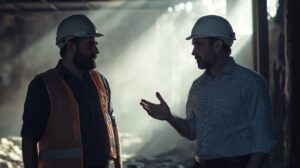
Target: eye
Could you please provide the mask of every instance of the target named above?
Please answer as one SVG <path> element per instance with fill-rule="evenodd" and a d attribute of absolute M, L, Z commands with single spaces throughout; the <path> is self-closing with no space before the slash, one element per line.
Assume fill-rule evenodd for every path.
<path fill-rule="evenodd" d="M 91 47 L 97 46 L 98 43 L 96 42 L 89 42 L 88 45 L 88 47 L 93 48 Z"/>
<path fill-rule="evenodd" d="M 97 47 L 98 46 L 98 42 L 93 42 L 93 45 Z"/>
<path fill-rule="evenodd" d="M 194 46 L 199 47 L 203 45 L 204 44 L 200 42 L 196 42 L 195 41 Z"/>

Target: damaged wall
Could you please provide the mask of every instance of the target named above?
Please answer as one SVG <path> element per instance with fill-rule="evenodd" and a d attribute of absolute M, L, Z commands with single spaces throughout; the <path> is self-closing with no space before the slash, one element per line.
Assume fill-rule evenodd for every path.
<path fill-rule="evenodd" d="M 38 14 L 4 14 L 6 15 L 0 14 L 0 21 L 2 24 L 0 28 L 0 48 L 1 52 L 0 59 L 0 94 L 1 92 L 0 101 L 0 114 L 1 118 L 0 125 L 1 130 L 0 132 L 0 136 L 14 135 L 18 135 L 21 127 L 21 115 L 25 98 L 26 91 L 29 80 L 31 80 L 37 72 L 43 70 L 53 63 L 52 59 L 46 58 L 39 54 L 39 51 L 44 47 L 49 47 L 49 50 L 54 49 L 54 45 L 42 46 L 35 48 L 30 48 L 34 44 L 39 43 L 40 38 L 44 36 L 50 29 L 56 26 L 58 15 L 54 14 L 50 14 L 42 16 Z"/>

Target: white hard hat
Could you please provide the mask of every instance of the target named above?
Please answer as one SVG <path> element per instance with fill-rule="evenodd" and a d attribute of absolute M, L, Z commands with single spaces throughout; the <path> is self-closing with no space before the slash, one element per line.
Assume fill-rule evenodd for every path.
<path fill-rule="evenodd" d="M 66 18 L 59 24 L 57 31 L 56 41 L 56 45 L 60 48 L 61 48 L 70 40 L 75 37 L 99 37 L 104 35 L 97 32 L 95 25 L 92 22 L 87 16 L 80 14 L 75 14 L 77 15 L 73 15 Z"/>
<path fill-rule="evenodd" d="M 235 35 L 231 26 L 229 22 L 224 18 L 220 16 L 214 15 L 208 15 L 199 18 L 193 28 L 190 36 L 186 38 L 188 40 L 196 38 L 205 37 L 212 37 L 219 38 L 225 42 L 228 46 L 232 45 L 234 40 L 236 40 Z"/>

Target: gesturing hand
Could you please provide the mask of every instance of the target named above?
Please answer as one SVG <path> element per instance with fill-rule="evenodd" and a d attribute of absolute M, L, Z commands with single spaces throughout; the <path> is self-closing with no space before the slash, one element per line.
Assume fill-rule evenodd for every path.
<path fill-rule="evenodd" d="M 152 117 L 159 120 L 168 120 L 171 116 L 170 108 L 169 108 L 167 104 L 164 100 L 159 93 L 160 92 L 156 92 L 156 97 L 159 99 L 160 103 L 161 104 L 155 104 L 143 99 L 141 100 L 140 104 L 147 113 Z"/>

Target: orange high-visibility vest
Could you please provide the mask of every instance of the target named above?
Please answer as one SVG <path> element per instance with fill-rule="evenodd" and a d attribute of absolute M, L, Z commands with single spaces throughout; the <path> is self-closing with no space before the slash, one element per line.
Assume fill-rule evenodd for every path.
<path fill-rule="evenodd" d="M 55 69 L 51 69 L 41 74 L 41 76 L 44 81 L 50 100 L 50 111 L 47 125 L 44 134 L 38 143 L 39 149 L 39 155 L 38 168 L 83 168 L 83 163 L 82 144 L 81 140 L 79 110 L 78 104 L 68 84 L 62 78 Z M 90 71 L 90 74 L 98 92 L 99 96 L 102 114 L 104 118 L 110 143 L 110 156 L 113 160 L 117 158 L 117 148 L 116 146 L 111 118 L 108 111 L 108 98 L 101 74 L 95 71 Z"/>

